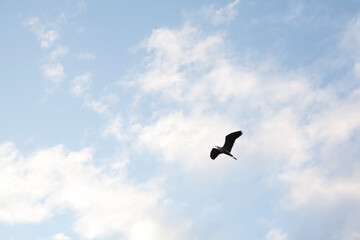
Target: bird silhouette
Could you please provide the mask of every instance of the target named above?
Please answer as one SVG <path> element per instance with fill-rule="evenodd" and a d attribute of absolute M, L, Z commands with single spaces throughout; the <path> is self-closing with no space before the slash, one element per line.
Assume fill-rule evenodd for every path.
<path fill-rule="evenodd" d="M 211 159 L 215 160 L 215 159 L 219 154 L 223 153 L 232 157 L 236 160 L 238 160 L 230 153 L 236 139 L 242 135 L 242 131 L 238 131 L 228 134 L 225 138 L 225 142 L 223 146 L 224 147 L 215 146 L 215 148 L 212 148 L 210 155 Z"/>

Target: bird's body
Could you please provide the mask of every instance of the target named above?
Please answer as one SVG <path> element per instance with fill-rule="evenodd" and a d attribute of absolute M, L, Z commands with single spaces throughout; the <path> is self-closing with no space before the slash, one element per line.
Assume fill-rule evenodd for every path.
<path fill-rule="evenodd" d="M 219 154 L 223 153 L 232 157 L 236 160 L 236 158 L 231 154 L 231 150 L 233 146 L 236 139 L 242 135 L 242 131 L 239 131 L 231 133 L 225 137 L 225 142 L 223 147 L 216 146 L 211 150 L 210 157 L 214 160 Z"/>

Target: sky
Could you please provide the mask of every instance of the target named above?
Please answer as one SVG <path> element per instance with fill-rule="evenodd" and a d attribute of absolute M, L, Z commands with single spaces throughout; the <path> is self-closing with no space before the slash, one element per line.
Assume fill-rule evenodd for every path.
<path fill-rule="evenodd" d="M 360 240 L 360 2 L 356 0 L 335 1 L 277 0 L 229 0 L 120 1 L 66 0 L 10 1 L 2 0 L 0 6 L 0 238 L 7 240 L 141 240 L 145 239 L 192 240 L 204 239 L 275 240 L 331 239 Z M 223 154 L 213 161 L 209 156 L 212 146 L 223 144 L 225 135 L 240 130 L 244 133 L 236 142 L 232 151 L 237 161 Z"/>

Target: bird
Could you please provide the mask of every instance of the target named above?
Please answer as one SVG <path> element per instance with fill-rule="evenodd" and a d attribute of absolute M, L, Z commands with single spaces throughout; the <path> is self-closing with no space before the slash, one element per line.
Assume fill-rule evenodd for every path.
<path fill-rule="evenodd" d="M 223 146 L 223 147 L 216 146 L 213 148 L 212 149 L 210 155 L 211 159 L 215 160 L 215 159 L 219 154 L 223 153 L 232 157 L 236 160 L 238 160 L 230 153 L 236 139 L 242 135 L 242 131 L 237 131 L 227 135 L 225 138 L 225 142 Z"/>

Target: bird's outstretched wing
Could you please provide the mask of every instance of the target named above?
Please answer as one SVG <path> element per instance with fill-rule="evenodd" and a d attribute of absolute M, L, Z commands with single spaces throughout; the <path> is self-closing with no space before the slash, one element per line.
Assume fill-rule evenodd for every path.
<path fill-rule="evenodd" d="M 218 149 L 214 148 L 212 148 L 210 155 L 211 159 L 215 160 L 214 159 L 220 154 L 220 151 Z"/>
<path fill-rule="evenodd" d="M 230 134 L 225 137 L 225 142 L 223 148 L 229 151 L 230 152 L 233 146 L 236 139 L 242 135 L 242 132 L 240 131 L 236 131 L 238 132 L 234 132 Z"/>

